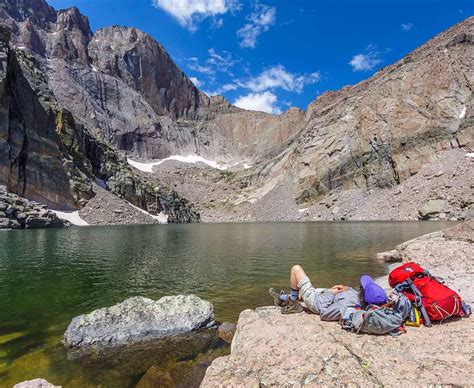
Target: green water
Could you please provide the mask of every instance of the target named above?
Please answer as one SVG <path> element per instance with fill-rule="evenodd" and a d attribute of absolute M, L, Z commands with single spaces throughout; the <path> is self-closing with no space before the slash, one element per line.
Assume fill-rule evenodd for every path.
<path fill-rule="evenodd" d="M 320 287 L 341 283 L 356 285 L 362 272 L 377 276 L 385 273 L 385 266 L 374 259 L 374 254 L 414 237 L 444 228 L 447 223 L 421 222 L 322 222 L 318 223 L 260 223 L 91 227 L 50 230 L 0 231 L 0 386 L 10 386 L 20 381 L 40 377 L 62 386 L 134 386 L 145 370 L 126 372 L 118 365 L 88 365 L 68 359 L 61 343 L 62 335 L 72 317 L 100 307 L 111 305 L 135 295 L 157 298 L 166 295 L 193 293 L 212 302 L 218 321 L 236 321 L 241 310 L 271 303 L 266 291 L 270 286 L 287 287 L 290 266 L 297 263 L 303 266 L 315 284 Z M 228 352 L 228 347 L 215 340 L 210 346 L 188 357 L 162 362 L 161 373 L 167 374 L 165 379 L 171 386 L 176 376 L 185 376 L 190 366 L 201 365 L 201 369 L 214 357 Z"/>

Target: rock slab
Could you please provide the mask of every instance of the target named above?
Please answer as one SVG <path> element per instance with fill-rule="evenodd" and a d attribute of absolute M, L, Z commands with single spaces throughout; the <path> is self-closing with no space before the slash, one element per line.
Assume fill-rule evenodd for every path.
<path fill-rule="evenodd" d="M 376 256 L 378 260 L 391 263 L 395 262 L 399 262 L 403 260 L 402 259 L 401 256 L 398 250 L 394 249 L 394 250 L 387 251 L 379 253 L 378 252 Z"/>
<path fill-rule="evenodd" d="M 30 380 L 15 384 L 13 388 L 61 388 L 61 386 L 57 386 L 48 382 L 49 381 L 39 378 L 31 380 Z"/>
<path fill-rule="evenodd" d="M 194 295 L 179 295 L 177 296 L 166 296 L 156 301 L 142 297 L 133 297 L 113 306 L 95 310 L 90 313 L 73 318 L 64 335 L 65 344 L 71 348 L 87 348 L 92 346 L 101 348 L 128 345 L 188 333 L 204 327 L 210 327 L 214 325 L 214 316 L 212 304 Z"/>
<path fill-rule="evenodd" d="M 244 310 L 240 316 L 230 355 L 215 359 L 208 369 L 201 387 L 234 386 L 244 387 L 263 386 L 404 386 L 420 381 L 425 385 L 470 385 L 470 377 L 464 372 L 472 366 L 470 350 L 473 346 L 474 325 L 472 319 L 454 321 L 444 325 L 437 325 L 432 328 L 408 328 L 408 333 L 398 337 L 361 335 L 345 332 L 336 322 L 323 322 L 315 315 L 304 313 L 283 316 L 277 307 L 262 307 L 255 310 Z"/>
<path fill-rule="evenodd" d="M 439 213 L 443 212 L 446 207 L 446 201 L 437 199 L 433 200 L 430 200 L 423 205 L 419 211 L 420 218 L 425 220 L 428 219 L 433 218 L 439 214 Z"/>

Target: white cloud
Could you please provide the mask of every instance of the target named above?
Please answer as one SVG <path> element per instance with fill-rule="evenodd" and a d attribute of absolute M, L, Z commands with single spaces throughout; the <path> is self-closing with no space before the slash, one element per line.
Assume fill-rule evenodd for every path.
<path fill-rule="evenodd" d="M 203 82 L 201 81 L 196 77 L 189 77 L 189 78 L 196 87 L 199 88 L 203 85 Z"/>
<path fill-rule="evenodd" d="M 249 110 L 257 111 L 261 111 L 272 114 L 280 114 L 281 110 L 276 106 L 277 100 L 277 96 L 270 92 L 267 91 L 263 93 L 250 93 L 247 95 L 238 97 L 234 102 L 234 105 L 241 108 Z"/>
<path fill-rule="evenodd" d="M 228 51 L 223 50 L 220 54 L 213 48 L 208 50 L 209 57 L 202 66 L 199 62 L 198 58 L 194 57 L 188 58 L 188 63 L 187 67 L 191 70 L 210 76 L 214 76 L 218 72 L 225 72 L 230 74 L 229 69 L 233 67 L 237 62 Z"/>
<path fill-rule="evenodd" d="M 240 82 L 239 86 L 245 87 L 255 92 L 259 92 L 270 89 L 280 88 L 292 92 L 301 93 L 305 85 L 307 85 L 316 83 L 320 81 L 321 77 L 319 72 L 315 72 L 308 74 L 296 74 L 286 71 L 283 65 L 276 65 L 265 70 L 257 77 L 244 83 Z"/>
<path fill-rule="evenodd" d="M 261 4 L 257 2 L 254 7 L 254 12 L 247 17 L 247 22 L 242 28 L 237 31 L 237 36 L 241 39 L 240 44 L 241 47 L 250 48 L 255 48 L 257 43 L 257 38 L 264 32 L 268 31 L 270 27 L 275 24 L 276 16 L 276 8 Z"/>
<path fill-rule="evenodd" d="M 280 64 L 263 70 L 258 76 L 247 79 L 238 79 L 234 82 L 225 84 L 212 91 L 205 91 L 208 96 L 221 95 L 227 92 L 239 89 L 247 89 L 253 92 L 245 96 L 241 96 L 236 100 L 236 104 L 245 104 L 245 109 L 255 110 L 260 110 L 272 113 L 279 113 L 280 109 L 274 105 L 271 99 L 276 96 L 271 91 L 278 89 L 282 89 L 291 92 L 301 93 L 306 85 L 315 84 L 321 80 L 321 76 L 318 71 L 311 73 L 305 73 L 301 74 L 288 72 L 283 65 Z M 260 108 L 254 109 L 250 106 L 258 105 Z"/>
<path fill-rule="evenodd" d="M 196 24 L 206 18 L 224 14 L 238 7 L 238 3 L 234 0 L 152 0 L 152 4 L 157 8 L 161 8 L 177 20 L 180 25 L 187 28 L 192 31 L 196 31 L 197 27 Z"/>
<path fill-rule="evenodd" d="M 280 26 L 287 26 L 295 22 L 295 19 L 292 19 L 285 21 L 281 23 L 280 22 Z"/>
<path fill-rule="evenodd" d="M 413 27 L 413 23 L 402 23 L 401 25 L 401 29 L 404 31 L 408 31 L 412 29 Z"/>
<path fill-rule="evenodd" d="M 194 57 L 189 59 L 190 63 L 187 65 L 190 70 L 194 71 L 211 76 L 215 75 L 215 70 L 209 66 L 205 65 L 200 65 L 198 62 L 197 58 L 194 58 Z"/>
<path fill-rule="evenodd" d="M 221 54 L 217 53 L 215 49 L 212 48 L 208 50 L 209 57 L 206 63 L 214 66 L 219 71 L 223 72 L 227 72 L 230 68 L 234 66 L 237 61 L 233 59 L 231 53 L 224 50 Z"/>
<path fill-rule="evenodd" d="M 382 63 L 383 61 L 380 56 L 380 54 L 375 45 L 369 45 L 363 52 L 353 56 L 353 57 L 349 63 L 352 67 L 353 71 L 369 71 L 374 69 L 378 65 Z"/>
<path fill-rule="evenodd" d="M 224 85 L 220 87 L 213 91 L 206 91 L 205 93 L 210 96 L 222 95 L 224 93 L 228 91 L 232 91 L 237 89 L 239 87 L 234 84 L 224 84 Z"/>
<path fill-rule="evenodd" d="M 217 19 L 213 20 L 212 27 L 216 29 L 218 29 L 222 27 L 223 27 L 224 21 L 222 18 Z"/>

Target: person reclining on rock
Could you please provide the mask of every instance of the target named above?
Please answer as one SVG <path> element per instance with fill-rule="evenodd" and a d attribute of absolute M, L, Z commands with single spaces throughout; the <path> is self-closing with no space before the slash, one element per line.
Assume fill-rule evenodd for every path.
<path fill-rule="evenodd" d="M 313 287 L 308 277 L 301 266 L 296 265 L 291 268 L 290 280 L 291 294 L 286 294 L 280 290 L 274 288 L 270 288 L 269 293 L 273 297 L 275 305 L 282 306 L 282 314 L 298 313 L 303 311 L 303 307 L 299 300 L 302 299 L 309 310 L 316 314 L 320 315 L 322 320 L 331 321 L 337 321 L 342 317 L 347 308 L 354 307 L 361 304 L 358 292 L 348 286 L 342 285 L 336 285 L 329 289 L 317 288 Z"/>

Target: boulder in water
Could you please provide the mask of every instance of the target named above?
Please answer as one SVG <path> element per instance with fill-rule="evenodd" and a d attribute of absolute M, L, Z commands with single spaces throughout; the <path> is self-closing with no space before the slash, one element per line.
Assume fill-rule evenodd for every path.
<path fill-rule="evenodd" d="M 398 250 L 394 249 L 389 251 L 381 252 L 376 254 L 377 259 L 381 261 L 392 263 L 397 262 L 401 262 L 402 260 L 401 254 Z"/>
<path fill-rule="evenodd" d="M 43 379 L 39 378 L 35 379 L 26 381 L 16 384 L 13 388 L 60 388 L 60 386 L 58 386 L 54 385 Z"/>
<path fill-rule="evenodd" d="M 179 295 L 177 296 L 166 296 L 156 301 L 142 297 L 133 297 L 113 306 L 95 310 L 90 313 L 73 318 L 64 335 L 66 345 L 71 348 L 86 348 L 90 346 L 101 347 L 112 347 L 126 345 L 188 333 L 201 328 L 214 326 L 214 316 L 212 304 L 194 295 Z"/>

